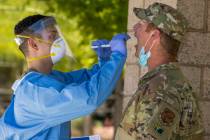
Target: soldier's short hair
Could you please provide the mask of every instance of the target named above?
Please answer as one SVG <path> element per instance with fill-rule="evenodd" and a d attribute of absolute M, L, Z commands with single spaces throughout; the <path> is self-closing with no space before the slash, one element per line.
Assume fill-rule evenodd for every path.
<path fill-rule="evenodd" d="M 173 59 L 177 59 L 177 57 L 180 45 L 181 44 L 180 41 L 176 40 L 159 29 L 152 23 L 149 23 L 146 30 L 148 32 L 152 30 L 157 29 L 160 31 L 160 43 L 162 47 L 166 50 L 169 55 L 170 59 L 175 60 Z"/>

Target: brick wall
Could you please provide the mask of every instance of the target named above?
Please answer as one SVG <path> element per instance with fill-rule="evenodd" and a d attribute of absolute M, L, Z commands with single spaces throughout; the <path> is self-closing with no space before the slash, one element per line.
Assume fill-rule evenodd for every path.
<path fill-rule="evenodd" d="M 136 89 L 139 78 L 145 73 L 140 69 L 137 63 L 137 60 L 134 55 L 135 50 L 133 46 L 136 44 L 136 40 L 133 35 L 132 27 L 138 20 L 133 13 L 133 7 L 138 7 L 145 8 L 154 2 L 159 2 L 164 3 L 176 8 L 185 15 L 188 20 L 190 24 L 190 28 L 186 35 L 185 40 L 182 44 L 179 54 L 179 60 L 183 71 L 190 81 L 193 87 L 197 94 L 202 111 L 205 124 L 206 136 L 206 140 L 210 140 L 210 110 L 207 108 L 210 108 L 210 0 L 129 0 L 128 25 L 127 29 L 129 34 L 132 38 L 128 42 L 128 58 L 126 64 L 126 68 L 125 77 L 123 105 L 125 107 L 128 101 Z"/>

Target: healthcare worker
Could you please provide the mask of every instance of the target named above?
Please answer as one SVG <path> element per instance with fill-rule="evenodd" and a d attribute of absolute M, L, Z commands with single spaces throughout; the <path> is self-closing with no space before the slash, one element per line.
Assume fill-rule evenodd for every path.
<path fill-rule="evenodd" d="M 83 69 L 66 73 L 58 71 L 52 70 L 54 64 L 58 62 L 65 54 L 72 56 L 72 54 L 67 45 L 53 17 L 37 15 L 26 17 L 15 26 L 16 43 L 17 42 L 27 61 L 28 67 L 28 72 L 20 79 L 15 82 L 12 87 L 14 94 L 10 104 L 0 120 L 0 140 L 70 140 L 69 132 L 70 130 L 68 121 L 90 114 L 106 100 L 112 92 L 121 74 L 127 55 L 125 43 L 129 37 L 124 34 L 119 34 L 113 37 L 111 41 L 101 40 L 94 41 L 91 45 L 96 46 L 95 50 L 99 58 L 99 63 L 93 66 L 91 70 Z M 106 52 L 100 51 L 102 46 L 110 46 L 111 50 Z"/>

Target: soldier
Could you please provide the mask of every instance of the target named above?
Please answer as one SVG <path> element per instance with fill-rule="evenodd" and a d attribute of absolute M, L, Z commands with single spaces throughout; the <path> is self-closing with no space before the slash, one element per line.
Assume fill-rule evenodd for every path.
<path fill-rule="evenodd" d="M 135 55 L 138 57 L 141 68 L 148 68 L 148 72 L 140 79 L 136 93 L 134 95 L 129 102 L 122 117 L 122 119 L 117 129 L 115 140 L 183 140 L 203 140 L 203 128 L 200 111 L 198 105 L 197 100 L 190 84 L 181 71 L 177 61 L 177 54 L 179 47 L 187 28 L 187 21 L 177 10 L 167 5 L 159 3 L 154 3 L 146 9 L 134 8 L 134 13 L 140 20 L 134 27 L 135 37 L 137 38 L 136 53 Z"/>

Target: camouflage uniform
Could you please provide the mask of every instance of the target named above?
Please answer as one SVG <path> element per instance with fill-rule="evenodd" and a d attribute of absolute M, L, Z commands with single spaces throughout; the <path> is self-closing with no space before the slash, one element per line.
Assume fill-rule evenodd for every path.
<path fill-rule="evenodd" d="M 149 72 L 142 77 L 139 82 L 137 91 L 136 92 L 129 102 L 126 108 L 119 126 L 118 127 L 116 133 L 115 140 L 186 140 L 203 140 L 203 133 L 204 131 L 200 112 L 196 98 L 191 86 L 184 76 L 179 67 L 178 63 L 174 63 L 170 62 L 172 63 L 162 65 Z M 165 4 L 155 3 L 146 9 L 134 8 L 135 14 L 141 19 L 151 22 L 155 25 L 162 31 L 178 41 L 181 41 L 187 28 L 187 23 L 185 18 L 179 13 L 174 9 Z"/>
<path fill-rule="evenodd" d="M 136 92 L 129 102 L 123 116 L 123 118 L 118 128 L 115 140 L 140 140 L 144 138 L 144 140 L 151 139 L 155 138 L 159 140 L 202 140 L 202 134 L 203 130 L 200 112 L 198 105 L 196 101 L 194 91 L 193 93 L 192 88 L 182 73 L 177 63 L 172 63 L 168 64 L 162 65 L 155 69 L 149 72 L 144 76 L 140 79 L 137 91 Z"/>

